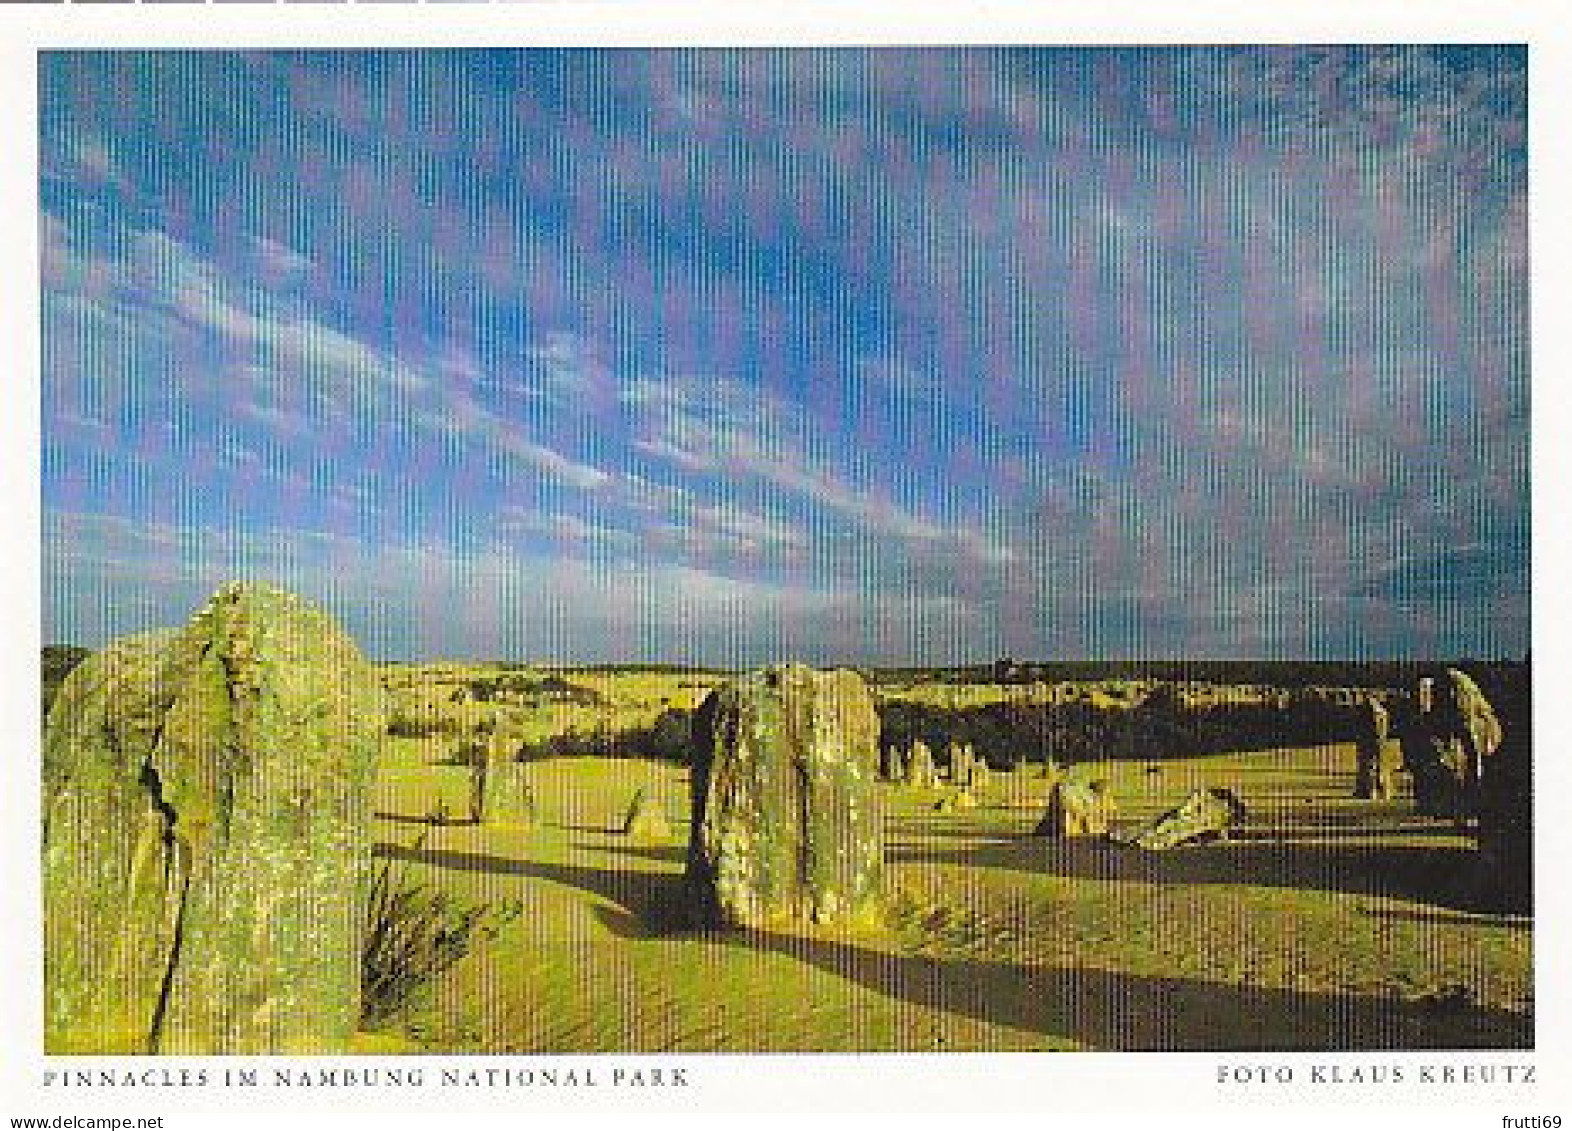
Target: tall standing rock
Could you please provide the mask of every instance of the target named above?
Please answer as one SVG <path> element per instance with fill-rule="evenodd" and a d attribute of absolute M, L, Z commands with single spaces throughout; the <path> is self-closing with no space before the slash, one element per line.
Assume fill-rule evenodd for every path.
<path fill-rule="evenodd" d="M 883 765 L 883 775 L 886 781 L 898 783 L 905 782 L 907 773 L 905 753 L 895 743 L 885 743 L 882 753 Z"/>
<path fill-rule="evenodd" d="M 939 776 L 930 748 L 921 740 L 913 740 L 906 762 L 908 784 L 917 788 L 932 789 L 939 787 Z"/>
<path fill-rule="evenodd" d="M 958 786 L 970 785 L 971 775 L 971 752 L 969 748 L 957 742 L 950 742 L 947 749 L 950 782 Z"/>
<path fill-rule="evenodd" d="M 1371 697 L 1355 709 L 1356 735 L 1356 778 L 1354 795 L 1357 799 L 1390 801 L 1395 791 L 1395 775 L 1398 760 L 1389 741 L 1390 714 L 1378 698 Z"/>
<path fill-rule="evenodd" d="M 1416 697 L 1416 707 L 1403 738 L 1403 757 L 1414 779 L 1416 805 L 1420 813 L 1462 819 L 1477 816 L 1485 762 L 1502 743 L 1502 726 L 1488 701 L 1470 676 L 1456 669 L 1447 669 L 1445 680 L 1421 679 Z"/>
<path fill-rule="evenodd" d="M 693 808 L 686 880 L 697 917 L 708 923 L 745 926 L 800 922 L 827 924 L 869 922 L 878 916 L 884 893 L 882 818 L 876 784 L 879 720 L 862 679 L 851 671 L 818 672 L 801 665 L 783 665 L 750 674 L 715 690 L 700 708 L 694 729 Z"/>
<path fill-rule="evenodd" d="M 49 717 L 44 740 L 43 859 L 47 1049 L 58 1052 L 223 1054 L 328 1052 L 343 1049 L 359 1018 L 361 938 L 370 867 L 370 793 L 386 718 L 380 681 L 353 643 L 325 614 L 270 586 L 231 583 L 221 588 L 184 629 L 123 638 L 89 659 L 64 683 Z"/>
<path fill-rule="evenodd" d="M 1471 787 L 1476 788 L 1484 773 L 1484 762 L 1498 750 L 1503 740 L 1503 728 L 1493 708 L 1473 679 L 1464 672 L 1449 668 L 1446 672 L 1450 687 L 1450 704 L 1454 714 L 1457 736 L 1462 745 L 1465 759 L 1462 775 Z"/>
<path fill-rule="evenodd" d="M 968 785 L 971 789 L 980 792 L 991 788 L 993 781 L 993 772 L 985 759 L 974 756 L 969 757 Z"/>
<path fill-rule="evenodd" d="M 523 764 L 517 760 L 519 740 L 495 728 L 484 740 L 474 743 L 468 752 L 472 763 L 470 798 L 470 816 L 474 823 L 528 826 L 534 822 L 536 814 L 535 798 Z"/>

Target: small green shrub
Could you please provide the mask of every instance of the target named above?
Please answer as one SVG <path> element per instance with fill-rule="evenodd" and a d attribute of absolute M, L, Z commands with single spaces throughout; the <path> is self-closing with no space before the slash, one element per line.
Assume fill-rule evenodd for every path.
<path fill-rule="evenodd" d="M 412 880 L 409 865 L 391 858 L 384 860 L 375 874 L 367 906 L 361 969 L 361 1025 L 369 1029 L 387 1022 L 409 1003 L 413 996 L 466 956 L 478 943 L 494 938 L 501 927 L 519 916 L 522 907 L 514 901 L 498 909 L 489 904 L 463 904 L 444 893 Z M 418 852 L 425 843 L 424 834 L 410 846 Z"/>

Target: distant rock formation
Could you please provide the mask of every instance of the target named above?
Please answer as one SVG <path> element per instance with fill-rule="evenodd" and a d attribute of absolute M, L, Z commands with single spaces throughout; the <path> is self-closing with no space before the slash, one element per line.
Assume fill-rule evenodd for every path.
<path fill-rule="evenodd" d="M 958 742 L 950 742 L 947 749 L 947 756 L 949 768 L 949 780 L 953 785 L 964 786 L 970 783 L 972 751 Z"/>
<path fill-rule="evenodd" d="M 922 740 L 914 740 L 906 762 L 907 784 L 918 788 L 931 789 L 939 787 L 939 775 L 930 749 Z"/>
<path fill-rule="evenodd" d="M 1378 699 L 1370 698 L 1356 710 L 1356 777 L 1354 797 L 1366 800 L 1391 800 L 1395 791 L 1395 776 L 1401 754 L 1389 740 L 1390 714 Z"/>
<path fill-rule="evenodd" d="M 972 757 L 969 759 L 967 783 L 970 789 L 979 792 L 987 791 L 992 787 L 994 779 L 993 772 L 984 759 Z"/>
<path fill-rule="evenodd" d="M 1125 839 L 1126 843 L 1149 850 L 1166 850 L 1189 844 L 1203 843 L 1225 839 L 1233 829 L 1243 822 L 1247 808 L 1233 791 L 1225 788 L 1196 789 L 1178 806 L 1162 814 Z"/>
<path fill-rule="evenodd" d="M 896 743 L 885 742 L 882 751 L 882 774 L 886 781 L 897 783 L 904 783 L 907 779 L 906 755 Z"/>
<path fill-rule="evenodd" d="M 523 765 L 517 758 L 519 741 L 498 728 L 470 748 L 469 756 L 472 760 L 470 814 L 472 822 L 505 825 L 530 825 L 536 816 L 536 802 Z"/>
<path fill-rule="evenodd" d="M 343 1049 L 359 1018 L 361 941 L 370 873 L 369 798 L 386 719 L 380 682 L 349 637 L 325 614 L 273 586 L 233 583 L 223 586 L 183 629 L 122 638 L 85 661 L 63 684 L 45 727 L 43 768 L 46 1048 L 52 1052 L 217 1054 L 330 1052 Z"/>
<path fill-rule="evenodd" d="M 986 790 L 992 784 L 992 775 L 986 760 L 977 756 L 974 746 L 970 743 L 963 744 L 951 742 L 947 752 L 949 762 L 951 783 L 959 787 L 976 791 Z"/>
<path fill-rule="evenodd" d="M 1035 835 L 1056 839 L 1107 835 L 1117 806 L 1106 781 L 1098 780 L 1087 783 L 1077 783 L 1060 779 L 1055 781 L 1050 792 L 1046 810 L 1035 831 Z"/>
<path fill-rule="evenodd" d="M 694 727 L 692 816 L 686 881 L 695 913 L 702 922 L 752 927 L 784 922 L 828 924 L 872 921 L 882 909 L 885 880 L 881 814 L 875 781 L 878 765 L 878 718 L 863 680 L 851 671 L 818 672 L 801 665 L 781 665 L 753 673 L 714 690 L 701 707 Z"/>

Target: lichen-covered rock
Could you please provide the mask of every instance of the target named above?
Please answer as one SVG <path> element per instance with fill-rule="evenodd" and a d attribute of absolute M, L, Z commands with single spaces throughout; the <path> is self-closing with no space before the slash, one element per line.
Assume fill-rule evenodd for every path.
<path fill-rule="evenodd" d="M 1178 806 L 1158 816 L 1127 839 L 1130 844 L 1149 850 L 1167 850 L 1187 844 L 1204 843 L 1226 839 L 1230 831 L 1242 823 L 1246 815 L 1246 807 L 1233 791 L 1225 788 L 1196 789 Z"/>
<path fill-rule="evenodd" d="M 1446 674 L 1451 687 L 1451 700 L 1459 721 L 1461 732 L 1466 736 L 1474 758 L 1480 761 L 1493 755 L 1501 746 L 1503 739 L 1503 728 L 1493 708 L 1473 679 L 1465 673 L 1456 669 L 1448 669 Z"/>
<path fill-rule="evenodd" d="M 1445 680 L 1421 679 L 1416 696 L 1416 707 L 1403 736 L 1403 756 L 1414 782 L 1416 806 L 1422 814 L 1462 819 L 1477 816 L 1485 761 L 1500 747 L 1503 735 L 1501 724 L 1485 696 L 1471 677 L 1456 669 L 1447 669 Z"/>
<path fill-rule="evenodd" d="M 1051 789 L 1046 810 L 1035 831 L 1035 835 L 1056 839 L 1107 835 L 1117 806 L 1106 781 L 1100 780 L 1083 783 L 1057 779 Z"/>
<path fill-rule="evenodd" d="M 992 773 L 985 759 L 979 757 L 971 743 L 960 744 L 951 742 L 947 751 L 950 779 L 952 784 L 962 788 L 977 791 L 987 789 L 992 783 Z"/>
<path fill-rule="evenodd" d="M 480 824 L 484 820 L 489 771 L 489 763 L 485 756 L 484 748 L 478 744 L 472 744 L 460 749 L 459 756 L 461 761 L 466 762 L 470 767 L 468 799 L 468 817 L 471 824 Z"/>
<path fill-rule="evenodd" d="M 46 1048 L 52 1052 L 305 1053 L 340 1050 L 354 1030 L 359 1016 L 361 936 L 370 869 L 370 795 L 385 715 L 380 681 L 350 639 L 324 613 L 273 587 L 233 583 L 222 587 L 185 628 L 120 639 L 82 664 L 63 685 L 46 724 L 43 764 L 43 871 L 45 936 Z"/>
<path fill-rule="evenodd" d="M 694 729 L 693 808 L 686 879 L 695 915 L 705 923 L 759 927 L 774 923 L 864 923 L 876 919 L 882 908 L 885 880 L 879 795 L 876 786 L 879 720 L 862 679 L 851 671 L 818 672 L 801 665 L 783 665 L 755 672 L 716 689 L 700 708 Z"/>

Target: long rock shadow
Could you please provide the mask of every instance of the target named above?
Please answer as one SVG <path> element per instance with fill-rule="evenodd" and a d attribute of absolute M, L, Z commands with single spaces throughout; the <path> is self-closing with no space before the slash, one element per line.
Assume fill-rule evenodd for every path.
<path fill-rule="evenodd" d="M 1460 911 L 1437 909 L 1412 910 L 1386 907 L 1363 909 L 1364 916 L 1396 922 L 1407 922 L 1530 929 L 1533 920 L 1528 915 L 1512 912 L 1474 911 Z"/>
<path fill-rule="evenodd" d="M 611 933 L 631 941 L 694 939 L 760 953 L 782 954 L 832 973 L 874 993 L 919 1007 L 1096 1048 L 1141 1051 L 1475 1048 L 1531 1048 L 1532 1018 L 1475 1005 L 1459 995 L 1417 1000 L 1256 988 L 1176 978 L 1143 977 L 1105 970 L 1054 967 L 897 953 L 854 940 L 757 931 L 692 931 L 683 919 L 681 875 L 545 863 L 470 852 L 382 844 L 377 855 L 448 870 L 529 877 L 582 890 L 605 901 L 594 912 Z"/>
<path fill-rule="evenodd" d="M 404 814 L 386 811 L 376 811 L 373 815 L 376 820 L 401 825 L 439 826 L 445 823 L 460 823 L 456 821 L 446 822 L 435 820 L 429 815 L 416 815 Z"/>
<path fill-rule="evenodd" d="M 581 845 L 574 846 L 612 855 L 656 862 L 683 864 L 687 857 L 686 845 L 667 844 L 646 844 L 628 843 L 622 844 L 609 843 L 605 844 Z"/>
<path fill-rule="evenodd" d="M 1409 844 L 1356 845 L 1250 840 L 1186 847 L 1164 852 L 1149 852 L 1101 840 L 1058 840 L 1025 836 L 962 848 L 896 845 L 889 852 L 895 862 L 1004 869 L 1028 873 L 1173 886 L 1198 885 L 1252 885 L 1398 897 L 1460 908 L 1476 907 L 1485 896 L 1473 882 L 1478 853 L 1464 846 Z"/>
<path fill-rule="evenodd" d="M 959 960 L 888 952 L 848 941 L 756 932 L 738 932 L 717 937 L 739 948 L 790 955 L 876 992 L 924 1009 L 961 1016 L 1098 1049 L 1128 1051 L 1318 1050 L 1533 1047 L 1532 1018 L 1473 1004 L 1463 994 L 1416 1000 L 1349 994 L 1258 988 L 1177 978 L 1139 976 L 1101 969 L 1048 967 L 996 961 Z"/>
<path fill-rule="evenodd" d="M 681 920 L 683 876 L 667 873 L 600 868 L 526 860 L 481 853 L 387 844 L 375 848 L 374 856 L 447 870 L 538 879 L 587 892 L 616 905 L 622 916 L 632 916 L 632 922 L 623 924 L 623 930 L 637 930 L 640 924 L 648 928 L 641 933 L 679 929 L 686 924 Z"/>

